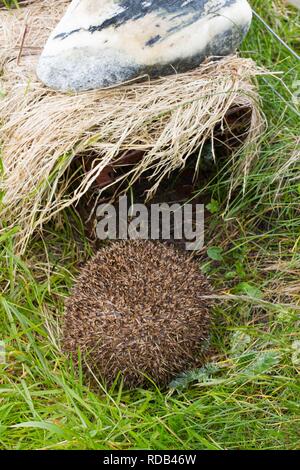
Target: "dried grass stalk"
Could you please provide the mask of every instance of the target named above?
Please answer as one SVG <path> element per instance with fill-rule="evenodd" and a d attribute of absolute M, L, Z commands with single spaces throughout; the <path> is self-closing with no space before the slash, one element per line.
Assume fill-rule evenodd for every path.
<path fill-rule="evenodd" d="M 1 217 L 6 223 L 17 224 L 21 227 L 19 248 L 23 249 L 33 231 L 64 208 L 77 202 L 92 186 L 106 166 L 117 159 L 124 151 L 134 149 L 144 151 L 144 158 L 127 172 L 126 178 L 133 182 L 147 169 L 153 168 L 153 184 L 151 192 L 155 192 L 163 178 L 174 170 L 182 168 L 195 150 L 200 150 L 207 139 L 213 137 L 216 126 L 226 128 L 226 114 L 234 107 L 246 107 L 252 109 L 250 126 L 246 142 L 255 141 L 263 130 L 263 119 L 259 109 L 257 91 L 253 79 L 260 72 L 252 60 L 231 56 L 218 61 L 209 61 L 193 71 L 156 80 L 131 83 L 112 89 L 94 91 L 77 94 L 64 94 L 52 91 L 44 87 L 35 77 L 35 67 L 39 53 L 50 32 L 68 3 L 64 0 L 35 1 L 22 9 L 11 11 L 0 10 L 0 45 L 0 65 L 2 69 L 0 111 L 2 151 L 4 174 L 0 189 L 4 192 Z M 93 166 L 77 181 L 76 188 L 69 191 L 70 182 L 74 177 L 68 169 L 74 157 L 80 155 L 93 156 Z M 254 155 L 253 151 L 238 170 L 246 172 Z"/>

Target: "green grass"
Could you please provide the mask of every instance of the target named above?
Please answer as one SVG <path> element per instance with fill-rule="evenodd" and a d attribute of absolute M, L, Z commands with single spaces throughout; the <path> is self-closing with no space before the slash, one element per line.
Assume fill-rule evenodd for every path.
<path fill-rule="evenodd" d="M 70 211 L 64 213 L 60 223 L 47 227 L 42 239 L 33 240 L 25 258 L 20 259 L 14 252 L 15 231 L 2 232 L 0 240 L 0 336 L 6 347 L 6 365 L 0 365 L 0 448 L 6 449 L 300 449 L 300 443 L 300 285 L 300 200 L 299 107 L 288 91 L 299 78 L 299 62 L 284 49 L 263 27 L 258 20 L 254 20 L 252 29 L 243 47 L 244 55 L 251 56 L 260 64 L 281 72 L 280 79 L 270 77 L 259 80 L 260 93 L 269 125 L 262 142 L 262 149 L 246 179 L 242 180 L 229 199 L 231 162 L 220 167 L 218 172 L 200 193 L 213 203 L 209 206 L 212 213 L 206 228 L 207 251 L 203 253 L 201 267 L 209 276 L 214 287 L 223 297 L 215 307 L 212 337 L 212 354 L 206 367 L 179 378 L 167 392 L 153 387 L 148 390 L 124 391 L 119 385 L 107 391 L 100 383 L 98 390 L 92 391 L 87 387 L 81 374 L 76 373 L 67 359 L 59 351 L 57 341 L 64 300 L 81 263 L 92 254 L 79 222 Z M 296 10 L 282 9 L 280 1 L 254 0 L 251 4 L 293 49 L 300 53 L 299 34 L 300 17 Z"/>

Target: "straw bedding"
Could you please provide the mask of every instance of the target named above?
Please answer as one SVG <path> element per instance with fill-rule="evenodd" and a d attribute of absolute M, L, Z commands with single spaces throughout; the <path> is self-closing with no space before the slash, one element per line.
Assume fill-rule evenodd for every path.
<path fill-rule="evenodd" d="M 16 10 L 0 9 L 0 39 L 1 97 L 0 101 L 1 145 L 3 172 L 1 183 L 2 201 L 0 217 L 6 226 L 18 225 L 20 229 L 18 244 L 20 251 L 24 250 L 27 242 L 34 231 L 64 208 L 79 201 L 93 186 L 107 166 L 118 160 L 124 153 L 133 150 L 138 151 L 144 156 L 118 178 L 116 188 L 123 178 L 130 185 L 147 170 L 152 169 L 152 185 L 148 197 L 156 191 L 162 180 L 176 170 L 184 167 L 190 157 L 196 158 L 195 166 L 196 171 L 204 144 L 210 139 L 213 147 L 215 129 L 225 131 L 228 126 L 227 117 L 232 109 L 246 108 L 251 110 L 249 124 L 243 145 L 256 142 L 264 127 L 264 119 L 260 112 L 255 77 L 262 73 L 252 60 L 232 56 L 216 61 L 209 60 L 194 71 L 151 81 L 147 78 L 118 87 L 75 94 L 64 94 L 47 89 L 35 76 L 35 67 L 44 43 L 69 2 L 62 0 L 35 0 Z M 84 172 L 77 173 L 71 170 L 71 163 L 77 156 L 84 157 L 88 163 Z M 247 172 L 256 153 L 251 151 L 238 168 L 238 172 Z"/>

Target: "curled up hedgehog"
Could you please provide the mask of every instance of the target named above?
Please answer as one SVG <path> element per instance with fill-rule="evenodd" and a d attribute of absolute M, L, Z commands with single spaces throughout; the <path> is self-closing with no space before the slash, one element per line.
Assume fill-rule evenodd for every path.
<path fill-rule="evenodd" d="M 100 251 L 90 260 L 82 271 L 67 301 L 63 333 L 63 348 L 76 361 L 80 352 L 85 362 L 99 379 L 110 385 L 121 375 L 126 388 L 149 385 L 152 379 L 159 386 L 165 386 L 178 374 L 199 365 L 199 360 L 208 342 L 210 318 L 210 301 L 208 297 L 211 292 L 209 283 L 199 270 L 198 264 L 186 253 L 178 251 L 175 247 L 151 241 L 126 241 L 112 243 Z"/>

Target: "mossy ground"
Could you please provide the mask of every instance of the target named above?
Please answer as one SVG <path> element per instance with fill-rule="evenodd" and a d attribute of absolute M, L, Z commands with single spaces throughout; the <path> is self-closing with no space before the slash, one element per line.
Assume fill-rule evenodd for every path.
<path fill-rule="evenodd" d="M 20 259 L 13 250 L 16 230 L 3 232 L 0 238 L 0 338 L 6 347 L 6 363 L 0 366 L 0 447 L 4 449 L 300 449 L 300 431 L 300 215 L 299 82 L 300 63 L 265 28 L 258 19 L 254 19 L 253 27 L 243 47 L 243 54 L 281 74 L 276 77 L 264 77 L 259 82 L 264 111 L 268 120 L 268 129 L 263 138 L 262 149 L 246 180 L 241 179 L 239 187 L 229 198 L 231 162 L 219 164 L 216 173 L 199 192 L 207 202 L 211 214 L 206 227 L 206 246 L 200 266 L 223 297 L 215 309 L 212 337 L 213 354 L 206 367 L 182 377 L 173 384 L 175 388 L 164 392 L 155 387 L 127 392 L 118 385 L 108 390 L 99 383 L 99 390 L 91 391 L 85 384 L 81 374 L 76 374 L 68 360 L 58 351 L 57 334 L 63 310 L 63 303 L 80 265 L 91 256 L 92 251 L 78 217 L 69 210 L 62 215 L 61 223 L 47 227 L 42 237 L 32 241 L 25 258 Z M 280 0 L 252 0 L 253 7 L 299 55 L 300 51 L 299 35 L 300 16 L 296 9 L 287 9 Z"/>

